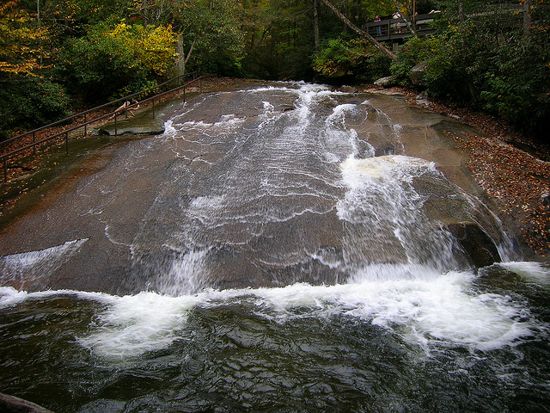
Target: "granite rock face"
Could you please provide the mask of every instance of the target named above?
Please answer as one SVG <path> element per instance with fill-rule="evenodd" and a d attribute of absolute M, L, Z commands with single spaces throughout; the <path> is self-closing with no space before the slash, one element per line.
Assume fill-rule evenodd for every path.
<path fill-rule="evenodd" d="M 421 85 L 423 81 L 423 77 L 427 68 L 427 64 L 425 63 L 419 63 L 412 68 L 409 74 L 409 77 L 413 85 Z"/>
<path fill-rule="evenodd" d="M 447 228 L 457 240 L 470 259 L 472 264 L 477 267 L 484 267 L 489 266 L 496 262 L 501 262 L 500 257 L 497 249 L 491 238 L 476 224 L 471 222 L 460 222 L 462 223 L 451 224 L 447 226 Z"/>
<path fill-rule="evenodd" d="M 376 86 L 385 87 L 390 87 L 394 85 L 395 85 L 395 78 L 392 76 L 386 76 L 388 77 L 383 77 L 375 81 L 374 83 Z"/>

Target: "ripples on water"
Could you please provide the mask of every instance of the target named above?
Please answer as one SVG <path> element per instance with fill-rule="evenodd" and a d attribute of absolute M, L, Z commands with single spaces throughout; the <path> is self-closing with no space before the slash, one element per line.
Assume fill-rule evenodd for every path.
<path fill-rule="evenodd" d="M 472 212 L 488 233 L 496 234 L 504 263 L 473 271 L 452 235 L 422 211 L 426 198 L 415 190 L 414 179 L 423 176 L 438 182 L 446 180 L 433 163 L 403 155 L 399 129 L 380 108 L 371 107 L 369 101 L 346 102 L 350 96 L 315 85 L 297 84 L 235 92 L 259 110 L 256 116 L 227 112 L 214 119 L 201 118 L 201 108 L 221 95 L 207 96 L 168 121 L 165 136 L 145 148 L 144 156 L 157 145 L 172 145 L 175 160 L 171 181 L 162 189 L 140 224 L 142 228 L 131 244 L 132 278 L 144 284 L 141 292 L 124 296 L 69 290 L 24 291 L 35 279 L 44 282 L 79 251 L 88 239 L 71 241 L 57 247 L 0 258 L 0 289 L 0 391 L 24 397 L 58 411 L 405 411 L 510 410 L 541 411 L 548 410 L 550 370 L 548 336 L 550 271 L 543 264 L 515 261 L 499 222 L 490 214 L 482 220 Z M 369 122 L 377 122 L 388 149 L 382 152 L 356 131 Z M 476 208 L 478 201 L 456 189 L 450 196 Z M 116 224 L 107 224 L 104 235 L 111 240 Z M 182 140 L 192 141 L 192 148 L 178 146 Z M 169 205 L 168 220 L 157 223 Z M 192 193 L 185 202 L 178 192 Z M 292 97 L 292 107 L 280 105 Z"/>

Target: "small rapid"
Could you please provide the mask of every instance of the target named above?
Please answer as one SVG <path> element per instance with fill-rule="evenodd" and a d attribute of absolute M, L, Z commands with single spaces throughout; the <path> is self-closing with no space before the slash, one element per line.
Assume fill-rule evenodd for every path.
<path fill-rule="evenodd" d="M 71 296 L 78 299 L 93 300 L 108 306 L 99 316 L 97 325 L 90 335 L 77 337 L 80 344 L 107 358 L 136 357 L 153 350 L 162 350 L 179 338 L 178 331 L 194 307 L 213 308 L 237 302 L 252 307 L 259 317 L 283 323 L 293 318 L 329 318 L 335 315 L 341 315 L 397 332 L 410 343 L 421 346 L 427 352 L 448 346 L 464 346 L 472 350 L 491 350 L 515 344 L 533 335 L 542 328 L 523 306 L 506 296 L 486 293 L 473 294 L 474 274 L 466 272 L 452 272 L 443 276 L 424 267 L 381 265 L 368 268 L 355 274 L 351 283 L 329 286 L 314 286 L 307 284 L 294 284 L 287 287 L 231 290 L 206 290 L 197 294 L 172 297 L 151 292 L 121 297 L 75 291 L 57 291 L 26 293 L 5 287 L 0 290 L 0 307 L 11 306 L 20 302 L 58 296 Z M 532 264 L 511 263 L 516 273 L 520 274 Z M 549 276 L 550 272 L 539 266 L 537 270 Z"/>
<path fill-rule="evenodd" d="M 29 380 L 37 380 L 39 390 L 55 379 L 61 382 L 54 408 L 77 411 L 185 410 L 198 411 L 222 405 L 221 410 L 260 410 L 270 402 L 282 410 L 375 410 L 390 406 L 417 411 L 442 408 L 442 403 L 427 400 L 429 392 L 457 392 L 451 410 L 464 408 L 474 389 L 481 393 L 469 401 L 474 409 L 498 410 L 521 405 L 523 398 L 514 396 L 514 386 L 533 386 L 531 408 L 549 395 L 547 362 L 542 370 L 534 368 L 535 360 L 549 353 L 547 303 L 550 270 L 546 264 L 524 261 L 497 216 L 478 198 L 447 178 L 436 159 L 423 159 L 409 152 L 420 144 L 418 135 L 444 119 L 410 112 L 403 103 L 391 97 L 354 94 L 305 83 L 277 83 L 272 86 L 206 94 L 184 104 L 175 103 L 166 110 L 166 130 L 163 136 L 132 142 L 105 168 L 82 182 L 77 189 L 41 217 L 47 235 L 22 241 L 18 251 L 0 256 L 0 344 L 7 350 L 0 363 L 6 369 L 0 380 L 5 391 L 33 395 Z M 68 383 L 53 372 L 40 379 L 38 371 L 64 354 L 58 364 L 76 381 Z M 72 208 L 63 230 L 55 230 L 56 217 L 65 214 L 67 204 Z M 36 352 L 35 368 L 29 365 L 28 354 Z M 28 365 L 28 378 L 16 371 Z M 488 395 L 499 387 L 495 404 Z M 76 383 L 94 383 L 90 391 Z M 208 387 L 217 398 L 203 392 Z M 18 348 L 26 336 L 31 340 Z"/>

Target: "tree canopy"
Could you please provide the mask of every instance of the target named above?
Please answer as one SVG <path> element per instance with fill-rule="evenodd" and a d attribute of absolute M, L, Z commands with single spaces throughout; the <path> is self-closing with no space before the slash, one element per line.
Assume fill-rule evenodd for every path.
<path fill-rule="evenodd" d="M 412 87 L 408 74 L 413 65 L 424 63 L 428 68 L 418 87 L 424 88 L 432 95 L 477 107 L 505 118 L 527 130 L 538 129 L 524 120 L 528 110 L 535 119 L 546 116 L 548 96 L 548 12 L 543 0 L 516 0 L 514 12 L 506 11 L 504 0 L 138 0 L 9 0 L 0 5 L 0 78 L 7 101 L 0 104 L 0 113 L 5 115 L 0 126 L 4 137 L 10 129 L 34 126 L 37 121 L 64 113 L 69 100 L 84 105 L 144 89 L 152 89 L 156 84 L 185 70 L 269 79 L 316 79 L 334 82 L 371 82 L 377 77 L 389 74 L 394 45 L 381 45 L 366 32 L 365 25 L 377 16 L 388 19 L 397 11 L 408 21 L 413 21 L 413 14 L 441 11 L 434 24 L 437 31 L 427 38 L 413 38 L 401 44 L 391 70 L 399 82 Z M 11 106 L 25 107 L 22 84 L 39 89 L 47 110 L 33 108 L 45 116 L 7 116 Z"/>

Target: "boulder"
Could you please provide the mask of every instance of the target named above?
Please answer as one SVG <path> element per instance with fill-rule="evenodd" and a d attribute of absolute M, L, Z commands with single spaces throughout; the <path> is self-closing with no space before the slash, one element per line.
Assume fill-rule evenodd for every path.
<path fill-rule="evenodd" d="M 448 224 L 447 228 L 452 235 L 456 238 L 462 248 L 469 258 L 472 264 L 479 268 L 491 265 L 496 262 L 501 262 L 497 248 L 491 238 L 477 224 L 470 222 L 460 222 L 458 223 Z"/>
<path fill-rule="evenodd" d="M 416 96 L 416 103 L 421 106 L 425 106 L 428 107 L 430 106 L 430 102 L 429 100 L 426 92 L 422 92 Z"/>
<path fill-rule="evenodd" d="M 7 413 L 54 413 L 38 405 L 20 398 L 0 393 L 0 411 Z"/>
<path fill-rule="evenodd" d="M 374 83 L 376 86 L 385 87 L 390 87 L 394 85 L 395 85 L 395 78 L 392 76 L 386 76 L 388 77 L 383 77 L 375 81 Z"/>
<path fill-rule="evenodd" d="M 409 74 L 409 77 L 413 85 L 422 85 L 423 81 L 423 78 L 427 68 L 427 63 L 422 62 L 416 65 L 412 68 Z"/>

